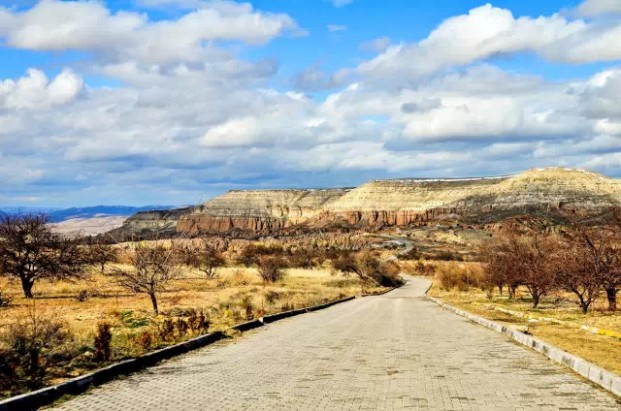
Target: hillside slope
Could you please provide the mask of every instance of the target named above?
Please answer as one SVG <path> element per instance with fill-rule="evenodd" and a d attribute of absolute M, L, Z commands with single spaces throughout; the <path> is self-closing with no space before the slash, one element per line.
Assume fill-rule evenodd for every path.
<path fill-rule="evenodd" d="M 442 220 L 460 221 L 477 224 L 501 221 L 516 215 L 530 215 L 554 219 L 572 216 L 599 216 L 614 207 L 621 206 L 621 181 L 588 171 L 562 168 L 531 169 L 513 176 L 483 178 L 374 180 L 354 189 L 294 190 L 266 190 L 232 191 L 213 199 L 198 207 L 158 212 L 140 213 L 128 220 L 121 231 L 136 233 L 156 232 L 179 233 L 205 232 L 216 233 L 242 232 L 257 234 L 268 234 L 291 228 L 310 230 L 334 227 L 361 227 L 402 226 Z"/>

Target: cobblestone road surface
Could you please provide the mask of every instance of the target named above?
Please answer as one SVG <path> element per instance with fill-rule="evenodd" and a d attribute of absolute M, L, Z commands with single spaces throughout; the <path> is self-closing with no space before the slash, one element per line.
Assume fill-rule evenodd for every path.
<path fill-rule="evenodd" d="M 117 411 L 151 410 L 174 411 L 224 410 L 519 410 L 620 410 L 621 406 L 612 396 L 584 382 L 564 368 L 554 365 L 542 356 L 514 344 L 504 337 L 444 310 L 422 297 L 428 284 L 423 280 L 412 278 L 406 286 L 383 296 L 360 299 L 317 312 L 282 321 L 246 335 L 235 342 L 208 347 L 119 381 L 112 382 L 62 404 L 55 410 L 88 411 Z"/>

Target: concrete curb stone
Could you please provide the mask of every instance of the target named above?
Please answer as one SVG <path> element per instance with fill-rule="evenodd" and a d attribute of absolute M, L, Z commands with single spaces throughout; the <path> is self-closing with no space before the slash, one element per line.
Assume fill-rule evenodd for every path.
<path fill-rule="evenodd" d="M 154 365 L 162 361 L 210 345 L 227 337 L 223 332 L 218 331 L 158 350 L 147 353 L 139 357 L 121 361 L 67 381 L 57 385 L 5 399 L 0 402 L 0 411 L 26 411 L 35 410 L 50 404 L 66 395 L 76 395 L 86 392 L 90 387 L 103 384 L 123 375 L 128 375 Z M 274 314 L 255 320 L 233 326 L 231 329 L 243 332 L 258 328 L 277 321 L 309 312 L 313 312 L 355 299 L 355 297 L 348 297 L 343 299 L 316 306 Z"/>
<path fill-rule="evenodd" d="M 514 329 L 475 315 L 452 306 L 433 297 L 427 295 L 427 298 L 442 307 L 474 322 L 488 328 L 508 336 L 521 344 L 529 347 L 541 353 L 556 363 L 566 366 L 590 381 L 598 385 L 617 396 L 621 397 L 621 376 L 615 374 L 572 354 L 566 352 L 557 347 Z"/>

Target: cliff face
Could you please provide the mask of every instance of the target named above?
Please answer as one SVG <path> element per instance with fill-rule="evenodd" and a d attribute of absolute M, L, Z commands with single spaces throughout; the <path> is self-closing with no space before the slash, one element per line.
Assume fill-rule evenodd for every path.
<path fill-rule="evenodd" d="M 325 189 L 321 190 L 267 190 L 231 191 L 206 203 L 199 207 L 192 213 L 182 216 L 177 227 L 179 231 L 186 232 L 200 231 L 205 232 L 226 232 L 234 230 L 248 231 L 256 233 L 268 233 L 303 223 L 317 216 L 326 207 L 349 191 L 347 189 Z"/>
<path fill-rule="evenodd" d="M 140 213 L 126 221 L 121 230 L 126 233 L 193 232 L 223 233 L 241 231 L 257 234 L 268 234 L 291 227 L 322 228 L 337 225 L 365 227 L 370 226 L 399 226 L 445 219 L 476 223 L 492 223 L 517 215 L 528 215 L 544 217 L 559 217 L 576 214 L 586 216 L 601 214 L 612 207 L 621 206 L 621 181 L 583 170 L 551 168 L 531 170 L 511 177 L 456 179 L 419 179 L 375 180 L 354 189 L 299 190 L 267 190 L 231 191 L 196 208 Z"/>
<path fill-rule="evenodd" d="M 181 216 L 192 212 L 194 208 L 180 208 L 169 210 L 161 210 L 140 212 L 134 215 L 125 221 L 121 227 L 109 232 L 111 236 L 120 240 L 125 239 L 138 238 L 159 237 L 172 235 L 177 232 L 177 226 Z"/>
<path fill-rule="evenodd" d="M 335 221 L 339 220 L 358 225 L 401 225 L 448 218 L 478 222 L 498 221 L 511 216 L 522 214 L 544 215 L 554 217 L 572 214 L 593 215 L 603 212 L 612 207 L 621 205 L 621 181 L 583 170 L 552 168 L 530 170 L 515 176 L 479 179 L 452 179 L 418 180 L 414 179 L 373 181 L 353 190 L 325 209 L 322 218 Z"/>

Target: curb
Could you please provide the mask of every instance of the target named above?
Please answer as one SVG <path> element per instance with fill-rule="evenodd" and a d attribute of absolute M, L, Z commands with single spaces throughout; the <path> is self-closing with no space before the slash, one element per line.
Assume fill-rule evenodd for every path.
<path fill-rule="evenodd" d="M 49 405 L 66 395 L 76 395 L 86 392 L 89 388 L 107 383 L 120 376 L 131 374 L 157 364 L 162 361 L 212 344 L 227 337 L 224 332 L 218 331 L 142 355 L 142 356 L 118 362 L 84 375 L 74 378 L 63 383 L 5 399 L 0 402 L 0 411 L 34 411 L 44 406 Z M 269 315 L 262 318 L 233 326 L 231 329 L 241 332 L 252 330 L 277 321 L 309 312 L 318 311 L 356 298 L 352 296 L 316 306 Z"/>
<path fill-rule="evenodd" d="M 602 387 L 616 396 L 621 397 L 621 376 L 615 374 L 572 354 L 566 352 L 550 344 L 511 328 L 467 312 L 452 306 L 428 295 L 428 299 L 442 307 L 487 328 L 508 336 L 515 341 L 536 351 L 541 353 L 554 362 L 568 367 L 588 380 Z"/>
<path fill-rule="evenodd" d="M 92 386 L 100 385 L 110 381 L 119 376 L 131 374 L 153 365 L 161 361 L 211 344 L 225 338 L 224 332 L 214 332 L 175 345 L 151 352 L 139 357 L 118 362 L 79 377 L 72 379 L 60 384 L 6 399 L 0 402 L 0 411 L 19 411 L 36 410 L 43 406 L 48 405 L 65 395 L 75 395 L 85 392 Z"/>

